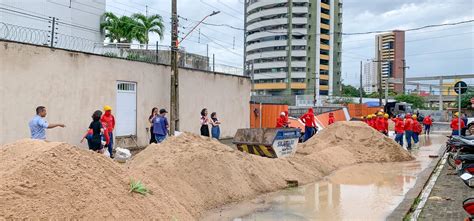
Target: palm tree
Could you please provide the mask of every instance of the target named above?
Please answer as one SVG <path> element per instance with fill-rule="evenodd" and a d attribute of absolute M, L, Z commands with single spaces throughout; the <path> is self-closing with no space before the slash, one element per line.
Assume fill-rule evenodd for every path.
<path fill-rule="evenodd" d="M 110 42 L 125 43 L 131 43 L 136 37 L 135 27 L 137 26 L 135 20 L 127 16 L 123 16 L 119 17 L 114 14 L 110 12 L 106 12 L 104 15 L 104 21 L 100 25 L 101 30 L 105 33 L 105 37 L 107 37 Z"/>
<path fill-rule="evenodd" d="M 110 12 L 106 12 L 103 16 L 104 16 L 104 20 L 105 21 L 100 24 L 100 29 L 105 33 L 105 37 L 109 39 L 110 42 L 114 42 L 116 41 L 120 43 L 120 42 L 122 38 L 122 28 L 120 24 L 120 19 L 114 14 Z"/>
<path fill-rule="evenodd" d="M 138 13 L 132 15 L 132 17 L 135 21 L 135 25 L 136 25 L 134 28 L 133 33 L 138 41 L 142 44 L 146 44 L 146 49 L 148 49 L 149 38 L 149 34 L 152 33 L 156 33 L 161 38 L 159 39 L 163 39 L 164 27 L 163 20 L 161 16 L 156 14 L 154 15 L 146 16 L 142 14 Z"/>

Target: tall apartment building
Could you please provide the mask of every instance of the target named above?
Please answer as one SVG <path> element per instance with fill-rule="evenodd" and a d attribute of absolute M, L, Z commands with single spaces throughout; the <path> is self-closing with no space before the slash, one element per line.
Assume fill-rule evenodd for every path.
<path fill-rule="evenodd" d="M 369 94 L 377 91 L 377 66 L 375 62 L 369 61 L 371 62 L 368 62 L 364 63 L 363 74 L 363 88 L 365 92 L 365 93 Z"/>
<path fill-rule="evenodd" d="M 381 76 L 382 86 L 382 90 L 386 90 L 385 89 L 388 84 L 389 91 L 393 91 L 397 93 L 403 93 L 404 89 L 403 82 L 405 78 L 404 70 L 405 64 L 405 32 L 403 31 L 396 30 L 389 33 L 380 34 L 376 36 L 375 42 L 376 46 L 375 57 L 376 57 L 374 62 L 377 64 L 377 77 Z"/>
<path fill-rule="evenodd" d="M 342 0 L 246 0 L 245 7 L 245 62 L 248 75 L 253 76 L 254 89 L 258 94 L 275 95 L 305 94 L 336 95 L 340 94 L 341 86 L 340 80 L 341 76 L 342 6 Z M 316 87 L 316 82 L 320 83 Z"/>

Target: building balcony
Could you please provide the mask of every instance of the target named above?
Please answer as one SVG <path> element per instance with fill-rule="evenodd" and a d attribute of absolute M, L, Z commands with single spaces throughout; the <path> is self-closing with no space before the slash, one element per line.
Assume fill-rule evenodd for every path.
<path fill-rule="evenodd" d="M 321 44 L 320 47 L 322 49 L 326 50 L 330 50 L 330 46 L 325 44 Z"/>
<path fill-rule="evenodd" d="M 287 85 L 287 84 L 283 82 L 281 83 L 258 83 L 254 84 L 254 89 L 257 90 L 281 90 L 286 89 Z"/>
<path fill-rule="evenodd" d="M 329 10 L 330 10 L 330 5 L 325 3 L 322 3 L 321 1 L 321 8 L 323 8 Z"/>
<path fill-rule="evenodd" d="M 330 15 L 322 13 L 321 14 L 321 18 L 324 18 L 330 20 Z"/>

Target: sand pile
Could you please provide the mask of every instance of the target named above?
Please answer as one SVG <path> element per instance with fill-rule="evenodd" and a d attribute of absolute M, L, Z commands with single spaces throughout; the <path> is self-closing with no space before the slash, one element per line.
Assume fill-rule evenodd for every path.
<path fill-rule="evenodd" d="M 399 146 L 395 141 L 373 129 L 363 122 L 353 121 L 347 122 L 337 122 L 324 130 L 299 147 L 297 153 L 303 155 L 308 155 L 309 158 L 317 160 L 324 160 L 340 162 L 360 163 L 365 162 L 388 162 L 405 161 L 414 159 L 410 154 Z"/>
<path fill-rule="evenodd" d="M 171 137 L 161 144 L 157 145 L 151 145 L 141 152 L 129 163 L 130 171 L 134 171 L 134 177 L 140 177 L 145 183 L 151 183 L 162 188 L 180 202 L 194 217 L 198 217 L 205 211 L 220 206 L 224 204 L 254 197 L 265 192 L 275 191 L 286 187 L 286 180 L 298 180 L 305 184 L 323 176 L 320 172 L 306 167 L 297 163 L 282 159 L 274 159 L 264 158 L 235 150 L 219 142 L 200 136 L 186 133 L 178 137 Z"/>
<path fill-rule="evenodd" d="M 98 154 L 62 143 L 49 143 L 27 140 L 0 147 L 0 208 L 0 218 L 39 218 L 80 219 L 124 219 L 191 220 L 197 219 L 205 212 L 228 203 L 254 198 L 260 194 L 285 188 L 288 180 L 298 180 L 301 185 L 315 181 L 344 166 L 365 162 L 380 162 L 409 160 L 413 158 L 395 143 L 364 124 L 359 122 L 338 122 L 314 137 L 304 145 L 300 145 L 296 156 L 286 159 L 269 159 L 241 152 L 208 138 L 186 133 L 178 137 L 171 137 L 161 144 L 149 146 L 124 165 L 116 163 Z M 146 196 L 128 193 L 128 184 L 131 177 L 142 181 L 154 193 Z"/>
<path fill-rule="evenodd" d="M 98 154 L 63 143 L 24 140 L 0 147 L 0 220 L 4 218 L 55 219 L 83 219 L 87 220 L 94 219 L 156 219 L 171 220 L 174 216 L 183 220 L 192 219 L 183 207 L 158 188 L 153 189 L 153 197 L 144 196 L 128 193 L 128 186 L 130 178 L 122 167 L 116 163 Z"/>

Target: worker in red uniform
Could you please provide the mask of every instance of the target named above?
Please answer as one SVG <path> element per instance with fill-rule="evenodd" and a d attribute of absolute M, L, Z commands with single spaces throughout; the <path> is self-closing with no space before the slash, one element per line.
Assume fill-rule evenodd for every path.
<path fill-rule="evenodd" d="M 370 127 L 374 127 L 373 126 L 372 114 L 368 114 L 370 115 L 367 115 L 367 123 Z"/>
<path fill-rule="evenodd" d="M 410 150 L 411 150 L 412 147 L 411 140 L 413 136 L 413 122 L 411 114 L 407 113 L 405 118 L 404 125 L 405 135 L 407 143 L 407 149 Z"/>
<path fill-rule="evenodd" d="M 380 132 L 383 133 L 385 132 L 385 125 L 384 116 L 382 112 L 378 112 L 377 115 L 377 117 L 375 121 L 375 129 Z"/>
<path fill-rule="evenodd" d="M 307 112 L 303 115 L 300 118 L 300 119 L 305 125 L 305 131 L 304 138 L 304 142 L 311 138 L 313 135 L 315 131 L 316 127 L 314 112 L 312 108 L 309 108 Z"/>
<path fill-rule="evenodd" d="M 425 133 L 427 135 L 429 135 L 431 126 L 432 126 L 433 121 L 432 120 L 430 115 L 427 115 L 423 120 L 423 124 L 425 128 L 424 134 Z"/>
<path fill-rule="evenodd" d="M 281 112 L 279 117 L 277 119 L 277 123 L 276 128 L 283 128 L 288 127 L 288 119 L 285 112 Z"/>
<path fill-rule="evenodd" d="M 109 137 L 110 140 L 108 144 L 106 145 L 111 158 L 113 158 L 113 143 L 114 138 L 113 135 L 113 131 L 115 127 L 115 119 L 114 115 L 111 114 L 112 109 L 109 105 L 105 105 L 104 108 L 104 115 L 102 115 L 101 120 L 100 120 L 102 124 L 107 126 L 106 130 L 107 130 Z"/>
<path fill-rule="evenodd" d="M 414 144 L 417 145 L 418 145 L 419 141 L 419 136 L 422 132 L 422 128 L 421 124 L 417 121 L 417 115 L 414 115 L 412 116 L 413 120 L 413 136 Z"/>
<path fill-rule="evenodd" d="M 336 122 L 335 121 L 334 113 L 330 112 L 332 113 L 329 113 L 328 125 L 330 125 Z"/>
<path fill-rule="evenodd" d="M 465 127 L 464 121 L 459 118 L 459 112 L 456 112 L 451 122 L 450 126 L 452 130 L 452 135 L 455 136 L 459 136 L 459 124 L 461 129 Z"/>
<path fill-rule="evenodd" d="M 401 145 L 403 148 L 403 144 L 404 128 L 404 122 L 401 116 L 402 115 L 398 115 L 396 119 L 395 117 L 395 132 L 396 136 L 395 137 L 395 141 Z"/>
<path fill-rule="evenodd" d="M 385 135 L 389 136 L 387 135 L 389 135 L 388 130 L 389 132 L 389 121 L 388 123 L 389 119 L 389 116 L 386 112 L 384 115 L 384 121 L 385 131 Z"/>

